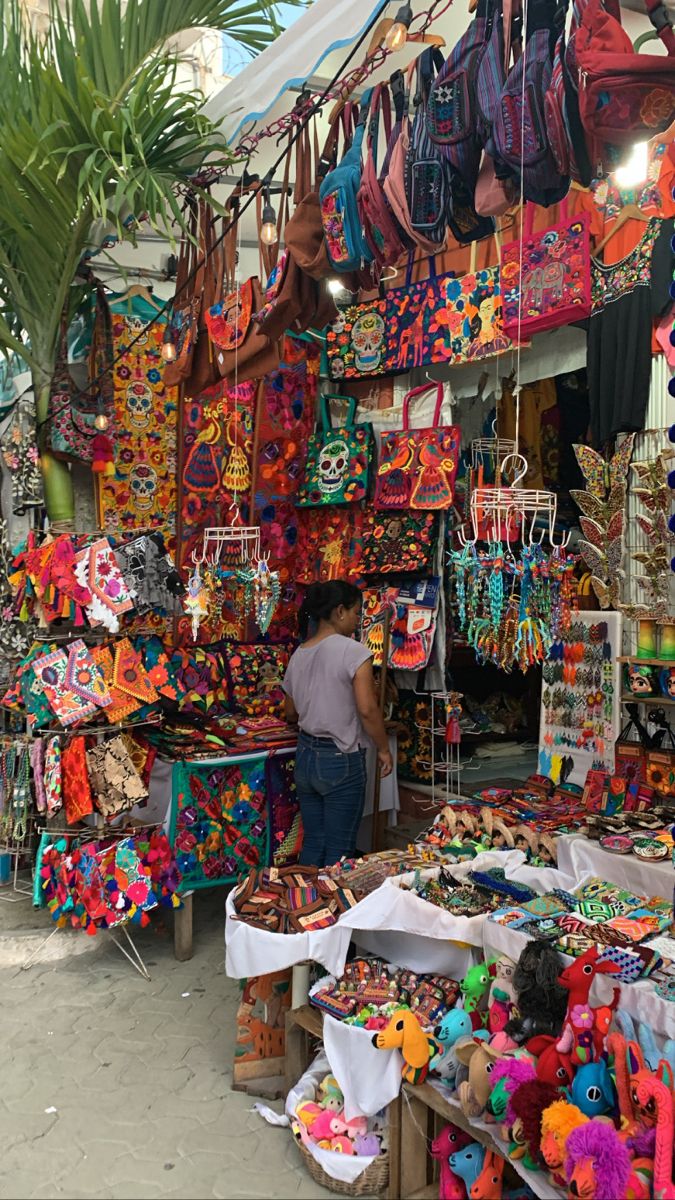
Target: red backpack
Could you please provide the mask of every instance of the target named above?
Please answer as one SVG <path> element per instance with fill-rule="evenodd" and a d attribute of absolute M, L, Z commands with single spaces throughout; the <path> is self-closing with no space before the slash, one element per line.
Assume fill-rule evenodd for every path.
<path fill-rule="evenodd" d="M 357 200 L 365 237 L 377 264 L 381 267 L 397 264 L 408 248 L 402 239 L 401 230 L 384 195 L 382 179 L 389 156 L 389 148 L 392 142 L 391 109 L 390 94 L 386 84 L 378 84 L 373 93 L 368 130 L 367 153 Z M 377 163 L 380 116 L 382 116 L 386 141 L 387 153 L 382 170 L 378 173 Z M 402 92 L 404 89 L 403 78 L 399 71 Z"/>
<path fill-rule="evenodd" d="M 667 56 L 636 53 L 628 36 L 621 26 L 619 13 L 607 9 L 602 0 L 589 0 L 581 16 L 575 40 L 576 59 L 579 75 L 579 114 L 584 131 L 600 145 L 600 163 L 606 170 L 606 161 L 615 159 L 614 148 L 630 146 L 637 141 L 650 139 L 667 129 L 675 117 L 675 35 L 669 14 L 660 0 L 646 0 L 649 16 L 667 51 Z"/>

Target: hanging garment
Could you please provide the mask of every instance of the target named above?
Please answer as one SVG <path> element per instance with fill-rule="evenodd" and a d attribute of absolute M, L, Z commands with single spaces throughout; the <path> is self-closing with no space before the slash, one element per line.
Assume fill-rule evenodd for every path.
<path fill-rule="evenodd" d="M 639 431 L 643 429 L 651 375 L 651 335 L 653 318 L 661 316 L 671 302 L 670 289 L 675 259 L 671 245 L 674 223 L 652 218 L 634 250 L 618 263 L 608 266 L 592 258 L 592 293 L 593 305 L 588 338 L 588 372 L 591 428 L 594 446 L 600 447 L 619 432 Z"/>
<path fill-rule="evenodd" d="M 62 805 L 61 751 L 61 745 L 59 737 L 54 737 L 49 742 L 45 753 L 44 776 L 44 789 L 46 797 L 46 810 L 49 817 L 54 816 L 60 809 Z"/>
<path fill-rule="evenodd" d="M 11 510 L 5 517 L 24 515 L 28 509 L 42 506 L 44 502 L 42 476 L 40 469 L 37 443 L 34 398 L 31 390 L 22 395 L 13 408 L 0 437 L 0 447 L 3 474 L 11 478 Z"/>

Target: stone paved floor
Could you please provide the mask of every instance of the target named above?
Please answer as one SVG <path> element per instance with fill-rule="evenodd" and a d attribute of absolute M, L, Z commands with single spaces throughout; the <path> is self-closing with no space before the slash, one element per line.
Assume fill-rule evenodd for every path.
<path fill-rule="evenodd" d="M 97 951 L 51 963 L 38 963 L 26 972 L 3 966 L 0 943 L 0 1190 L 2 1200 L 66 1197 L 70 1200 L 178 1198 L 185 1200 L 328 1197 L 306 1173 L 288 1130 L 269 1127 L 251 1110 L 252 1098 L 231 1090 L 237 984 L 224 976 L 223 893 L 195 896 L 195 955 L 188 964 L 174 960 L 170 917 L 134 934 L 153 979 L 147 984 L 101 934 Z M 0 931 L 21 929 L 22 905 L 0 905 Z M 45 934 L 51 925 L 44 915 Z"/>

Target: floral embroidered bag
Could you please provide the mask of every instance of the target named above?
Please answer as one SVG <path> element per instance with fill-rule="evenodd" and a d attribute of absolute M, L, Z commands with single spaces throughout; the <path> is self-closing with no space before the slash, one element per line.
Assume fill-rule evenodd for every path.
<path fill-rule="evenodd" d="M 348 306 L 340 311 L 336 319 L 327 329 L 326 351 L 330 378 L 334 380 L 370 377 L 387 373 L 385 349 L 386 345 L 386 324 L 387 302 L 382 293 L 380 298 Z"/>
<path fill-rule="evenodd" d="M 389 290 L 386 296 L 385 334 L 386 346 L 383 364 L 383 373 L 400 373 L 433 363 L 446 363 L 450 357 L 450 343 L 447 318 L 446 284 L 454 275 L 436 276 L 435 260 L 432 255 L 429 259 L 429 278 L 412 282 L 412 256 L 408 261 L 405 286 Z"/>
<path fill-rule="evenodd" d="M 501 254 L 501 275 L 503 322 L 504 332 L 514 339 L 525 339 L 538 332 L 556 328 L 589 317 L 591 311 L 590 237 L 588 213 L 569 220 L 566 199 L 561 206 L 562 223 L 538 233 L 533 233 L 534 205 L 527 204 L 524 219 L 523 242 L 516 240 L 503 246 Z"/>
<path fill-rule="evenodd" d="M 409 406 L 411 400 L 433 391 L 433 385 L 426 384 L 412 390 L 404 397 L 402 430 L 384 434 L 380 459 L 376 480 L 375 507 L 379 509 L 432 511 L 449 507 L 453 502 L 460 447 L 460 429 L 455 426 L 440 425 L 444 393 L 443 383 L 436 384 L 436 401 L 432 426 L 411 430 L 409 422 Z"/>
<path fill-rule="evenodd" d="M 355 503 L 364 499 L 367 493 L 372 451 L 372 426 L 354 424 L 357 402 L 355 398 L 323 395 L 320 402 L 321 428 L 309 438 L 307 460 L 304 478 L 299 489 L 296 505 L 302 507 L 318 507 L 328 505 Z M 337 428 L 332 425 L 329 404 L 331 398 L 348 401 L 348 412 L 344 423 Z"/>
<path fill-rule="evenodd" d="M 361 184 L 362 170 L 362 146 L 373 90 L 368 88 L 363 95 L 358 118 L 351 142 L 341 161 L 322 181 L 319 191 L 323 228 L 329 260 L 334 270 L 346 272 L 358 271 L 373 260 L 373 252 L 364 235 L 358 203 L 358 195 Z"/>

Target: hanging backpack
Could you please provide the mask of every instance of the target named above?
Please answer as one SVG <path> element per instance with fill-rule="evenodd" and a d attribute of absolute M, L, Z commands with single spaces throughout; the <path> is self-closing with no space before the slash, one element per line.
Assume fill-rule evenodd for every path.
<path fill-rule="evenodd" d="M 383 180 L 384 195 L 411 249 L 417 247 L 429 256 L 439 250 L 438 243 L 425 235 L 418 229 L 413 227 L 408 202 L 406 184 L 406 169 L 411 137 L 411 126 L 409 114 L 409 100 L 411 83 L 418 63 L 414 59 L 408 67 L 402 100 L 394 94 L 397 115 L 397 123 L 393 129 L 388 155 L 387 173 Z M 398 118 L 399 104 L 402 117 Z"/>
<path fill-rule="evenodd" d="M 432 82 L 426 112 L 427 130 L 432 141 L 441 148 L 443 155 L 463 180 L 469 192 L 473 195 L 478 175 L 482 148 L 478 126 L 477 81 L 479 71 L 490 40 L 495 12 L 495 0 L 479 0 L 475 16 L 468 29 L 454 48 Z"/>
<path fill-rule="evenodd" d="M 531 0 L 528 11 L 525 49 L 522 56 L 511 70 L 496 109 L 492 133 L 487 148 L 489 154 L 494 158 L 497 175 L 501 177 L 509 176 L 522 183 L 524 198 L 545 207 L 558 203 L 568 192 L 570 179 L 559 172 L 547 135 L 544 106 L 552 75 L 554 47 L 564 20 L 564 8 L 553 0 Z"/>
<path fill-rule="evenodd" d="M 647 0 L 647 11 L 656 31 L 666 47 L 666 56 L 636 53 L 628 36 L 621 26 L 620 14 L 597 0 L 589 0 L 582 13 L 575 41 L 576 63 L 581 83 L 578 93 L 580 118 L 586 137 L 590 137 L 598 149 L 598 162 L 591 164 L 605 171 L 612 169 L 627 147 L 638 141 L 649 139 L 666 130 L 675 118 L 675 34 L 670 13 L 656 0 Z"/>
<path fill-rule="evenodd" d="M 431 137 L 429 131 L 428 106 L 435 74 L 443 65 L 443 59 L 438 47 L 433 47 L 424 51 L 417 61 L 417 89 L 414 99 L 415 114 L 413 119 L 405 167 L 405 191 L 412 229 L 439 247 L 445 242 L 447 226 L 447 215 L 451 205 L 449 186 L 449 173 L 442 153 Z"/>
<path fill-rule="evenodd" d="M 395 265 L 408 249 L 402 239 L 400 228 L 386 200 L 383 188 L 382 173 L 378 174 L 377 163 L 378 145 L 381 116 L 386 137 L 387 155 L 392 135 L 390 94 L 386 84 L 376 86 L 373 94 L 368 132 L 367 153 L 357 200 L 365 237 L 375 261 L 380 268 Z"/>
<path fill-rule="evenodd" d="M 477 214 L 500 217 L 518 202 L 518 193 L 512 178 L 498 179 L 494 162 L 486 150 L 492 132 L 495 110 L 505 86 L 511 66 L 511 58 L 517 61 L 521 54 L 522 22 L 519 0 L 504 0 L 503 5 L 496 1 L 489 40 L 479 66 L 475 84 L 477 135 L 483 152 L 476 182 L 474 200 Z"/>
<path fill-rule="evenodd" d="M 364 234 L 357 198 L 361 183 L 362 171 L 362 146 L 373 88 L 363 94 L 359 115 L 350 144 L 338 165 L 326 175 L 319 189 L 321 215 L 328 258 L 333 268 L 340 272 L 358 271 L 373 260 L 373 254 Z M 351 106 L 347 105 L 345 111 L 348 122 L 352 110 Z"/>

